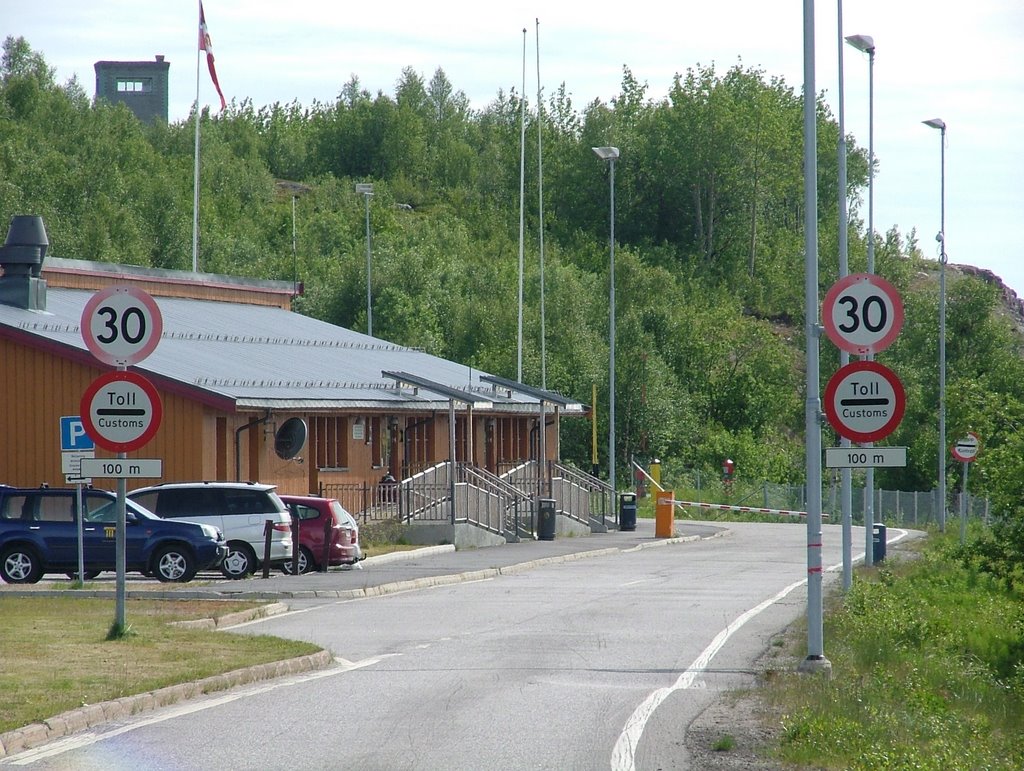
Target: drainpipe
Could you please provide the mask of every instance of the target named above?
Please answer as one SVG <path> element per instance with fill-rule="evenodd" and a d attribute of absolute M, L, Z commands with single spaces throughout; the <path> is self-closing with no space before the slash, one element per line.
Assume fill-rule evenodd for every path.
<path fill-rule="evenodd" d="M 454 540 L 454 529 L 456 522 L 456 507 L 455 502 L 456 480 L 456 459 L 455 428 L 455 414 L 454 399 L 449 399 L 449 465 L 450 522 L 453 528 L 453 542 Z"/>
<path fill-rule="evenodd" d="M 540 481 L 540 497 L 550 496 L 550 481 L 548 477 L 548 472 L 546 442 L 546 423 L 545 402 L 542 398 L 539 402 L 539 440 L 538 444 Z"/>

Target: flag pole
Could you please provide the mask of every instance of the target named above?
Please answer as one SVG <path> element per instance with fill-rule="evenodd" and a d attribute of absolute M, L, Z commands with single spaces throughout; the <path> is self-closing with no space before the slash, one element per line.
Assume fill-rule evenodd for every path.
<path fill-rule="evenodd" d="M 196 76 L 196 96 L 194 104 L 195 135 L 194 142 L 194 179 L 193 212 L 192 255 L 192 272 L 198 272 L 198 216 L 199 194 L 200 152 L 200 112 L 199 91 L 200 53 L 201 43 L 197 37 Z M 199 18 L 202 18 L 201 0 L 199 0 Z M 201 27 L 198 34 L 202 34 Z"/>
<path fill-rule="evenodd" d="M 537 92 L 538 156 L 538 184 L 539 250 L 540 288 L 540 322 L 541 344 L 541 388 L 547 390 L 546 375 L 546 336 L 545 313 L 545 274 L 543 185 L 542 151 L 543 115 L 542 92 L 541 86 L 539 44 L 539 18 L 535 18 L 536 24 Z"/>
<path fill-rule="evenodd" d="M 523 27 L 523 51 L 521 105 L 521 146 L 520 169 L 520 206 L 519 229 L 518 292 L 518 323 L 517 346 L 517 381 L 521 383 L 523 379 L 523 304 L 524 262 L 524 207 L 525 185 L 525 141 L 526 137 L 525 116 L 526 58 L 526 49 L 527 29 Z"/>

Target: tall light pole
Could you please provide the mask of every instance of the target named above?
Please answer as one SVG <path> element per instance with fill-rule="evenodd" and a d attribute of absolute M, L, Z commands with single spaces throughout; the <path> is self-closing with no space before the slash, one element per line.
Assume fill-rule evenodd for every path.
<path fill-rule="evenodd" d="M 839 223 L 838 243 L 839 251 L 839 279 L 845 278 L 849 274 L 848 252 L 847 161 L 847 148 L 845 136 L 844 101 L 844 70 L 843 21 L 842 0 L 837 0 L 838 36 L 838 124 L 839 131 L 838 146 L 838 201 Z M 848 591 L 852 586 L 852 469 L 843 467 L 840 472 L 841 476 L 840 502 L 842 529 L 842 543 L 843 565 L 842 582 L 844 590 Z M 840 367 L 849 365 L 850 353 L 842 349 L 840 353 Z M 842 447 L 851 447 L 851 441 L 844 437 L 840 443 Z"/>
<path fill-rule="evenodd" d="M 366 261 L 367 291 L 367 334 L 373 336 L 372 310 L 372 292 L 371 271 L 372 259 L 370 221 L 370 199 L 373 195 L 373 183 L 357 183 L 355 187 L 356 192 L 364 196 L 365 204 L 366 246 L 367 250 Z"/>
<path fill-rule="evenodd" d="M 940 531 L 945 532 L 946 508 L 946 439 L 945 412 L 946 354 L 945 350 L 946 334 L 945 328 L 946 316 L 946 303 L 945 270 L 947 259 L 945 243 L 945 141 L 946 125 L 942 119 L 934 118 L 922 122 L 927 126 L 941 130 L 941 200 L 940 229 L 936 237 L 940 246 L 939 325 L 939 418 L 938 461 L 938 512 Z"/>
<path fill-rule="evenodd" d="M 807 506 L 806 527 L 807 549 L 807 632 L 808 655 L 799 666 L 801 672 L 831 674 L 831 664 L 824 655 L 822 581 L 822 562 L 821 415 L 819 343 L 820 332 L 818 291 L 817 162 L 816 107 L 814 47 L 814 0 L 803 0 L 803 136 L 805 287 L 806 395 L 805 404 L 805 423 Z"/>
<path fill-rule="evenodd" d="M 615 195 L 614 176 L 615 162 L 620 156 L 618 147 L 605 146 L 592 148 L 596 155 L 609 164 L 610 178 L 610 245 L 609 300 L 609 346 L 610 350 L 609 369 L 609 438 L 608 443 L 609 465 L 609 484 L 614 494 L 616 489 L 615 474 L 615 324 L 616 317 L 615 306 L 615 238 L 614 234 L 615 216 Z"/>
<path fill-rule="evenodd" d="M 846 42 L 858 50 L 868 54 L 869 60 L 869 181 L 867 273 L 875 273 L 873 212 L 873 190 L 874 168 L 873 135 L 873 112 L 874 94 L 873 82 L 875 46 L 872 36 L 858 34 L 846 37 Z M 874 468 L 870 466 L 866 469 L 864 499 L 865 556 L 864 563 L 867 567 L 873 565 L 874 493 Z"/>

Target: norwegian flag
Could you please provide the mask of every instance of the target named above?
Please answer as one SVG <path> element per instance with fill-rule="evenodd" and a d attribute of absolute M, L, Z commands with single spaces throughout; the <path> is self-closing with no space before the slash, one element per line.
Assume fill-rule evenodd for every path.
<path fill-rule="evenodd" d="M 202 3 L 200 0 L 199 9 L 200 9 L 199 28 L 199 51 L 206 51 L 209 71 L 211 78 L 219 96 L 222 110 L 226 108 L 226 101 L 220 86 L 215 68 L 215 63 L 211 39 L 208 30 Z"/>

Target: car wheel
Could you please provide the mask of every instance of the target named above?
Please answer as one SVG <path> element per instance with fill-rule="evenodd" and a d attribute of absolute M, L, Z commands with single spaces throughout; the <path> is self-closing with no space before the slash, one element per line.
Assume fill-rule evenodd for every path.
<path fill-rule="evenodd" d="M 102 572 L 98 570 L 84 570 L 84 576 L 83 580 L 93 580 Z M 69 571 L 66 574 L 71 580 L 78 580 L 78 571 Z"/>
<path fill-rule="evenodd" d="M 195 559 L 190 552 L 183 548 L 176 546 L 170 545 L 162 548 L 155 553 L 153 560 L 153 572 L 160 582 L 187 582 L 193 579 L 197 571 L 197 567 Z"/>
<path fill-rule="evenodd" d="M 6 548 L 0 554 L 0 576 L 6 583 L 15 584 L 37 583 L 43 575 L 43 567 L 41 561 L 34 550 L 29 547 L 14 545 Z"/>
<path fill-rule="evenodd" d="M 257 565 L 255 554 L 249 545 L 241 542 L 228 542 L 228 553 L 221 565 L 222 574 L 229 579 L 242 579 L 255 572 Z"/>
<path fill-rule="evenodd" d="M 311 552 L 307 547 L 301 546 L 299 550 L 298 560 L 299 564 L 299 573 L 304 574 L 312 571 L 316 569 L 316 565 Z M 285 574 L 292 575 L 293 571 L 294 560 L 290 559 L 282 564 L 282 570 Z"/>

